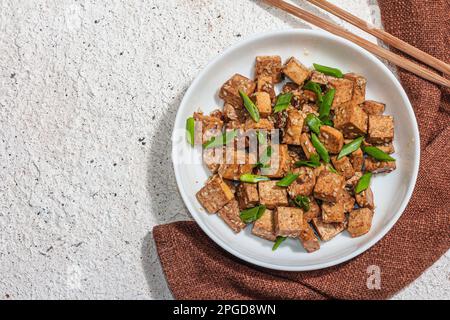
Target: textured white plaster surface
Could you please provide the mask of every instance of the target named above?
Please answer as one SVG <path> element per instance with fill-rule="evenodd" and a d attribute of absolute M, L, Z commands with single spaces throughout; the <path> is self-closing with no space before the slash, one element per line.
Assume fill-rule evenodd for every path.
<path fill-rule="evenodd" d="M 178 194 L 170 159 L 170 135 L 177 107 L 185 91 L 198 72 L 221 51 L 245 37 L 260 32 L 285 28 L 311 28 L 307 24 L 252 0 L 192 0 L 34 1 L 0 0 L 0 283 L 0 299 L 48 298 L 129 299 L 171 298 L 156 254 L 151 231 L 154 225 L 179 220 L 191 219 Z M 414 283 L 398 294 L 395 298 L 449 298 L 449 253 Z M 334 2 L 364 19 L 379 24 L 378 10 L 374 0 L 335 0 Z M 328 15 L 306 4 L 301 5 L 328 18 Z"/>

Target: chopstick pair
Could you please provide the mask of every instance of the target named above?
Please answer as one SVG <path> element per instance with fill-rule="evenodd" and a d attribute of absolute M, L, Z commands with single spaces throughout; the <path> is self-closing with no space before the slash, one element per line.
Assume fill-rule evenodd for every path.
<path fill-rule="evenodd" d="M 358 45 L 381 58 L 385 59 L 398 66 L 434 83 L 450 88 L 450 81 L 434 72 L 413 62 L 356 35 L 335 24 L 282 0 L 264 0 L 266 3 L 285 11 L 314 25 L 336 35 L 346 39 Z M 450 74 L 450 66 L 444 62 L 416 48 L 384 31 L 368 25 L 365 21 L 324 0 L 306 0 L 309 2 L 350 23 L 376 37 L 388 44 L 404 52 L 422 62 L 445 74 Z"/>

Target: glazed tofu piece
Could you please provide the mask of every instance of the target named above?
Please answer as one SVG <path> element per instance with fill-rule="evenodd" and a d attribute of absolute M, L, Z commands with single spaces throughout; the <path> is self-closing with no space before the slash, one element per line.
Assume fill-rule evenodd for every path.
<path fill-rule="evenodd" d="M 274 123 L 268 119 L 264 118 L 261 118 L 259 122 L 255 122 L 253 119 L 249 119 L 245 121 L 244 127 L 245 131 L 254 130 L 264 130 L 269 131 L 273 129 L 274 129 Z"/>
<path fill-rule="evenodd" d="M 289 162 L 290 158 L 288 150 L 288 146 L 285 144 L 274 145 L 271 146 L 270 166 L 267 168 L 260 168 L 260 174 L 267 176 L 271 178 L 282 178 L 286 174 L 289 167 Z"/>
<path fill-rule="evenodd" d="M 378 161 L 374 159 L 371 157 L 369 157 L 365 158 L 365 170 L 374 173 L 383 173 L 390 172 L 396 169 L 396 162 L 394 161 Z"/>
<path fill-rule="evenodd" d="M 348 73 L 344 75 L 344 78 L 352 81 L 353 83 L 353 95 L 351 100 L 358 105 L 363 103 L 365 101 L 365 97 L 367 80 L 363 76 L 353 73 Z"/>
<path fill-rule="evenodd" d="M 299 85 L 293 82 L 287 82 L 287 83 L 283 85 L 281 92 L 284 94 L 285 93 L 287 93 L 295 91 L 299 89 Z"/>
<path fill-rule="evenodd" d="M 370 208 L 362 208 L 358 209 L 352 211 L 349 216 L 348 225 L 348 231 L 351 237 L 358 237 L 363 235 L 367 233 L 370 229 L 372 224 L 373 212 Z"/>
<path fill-rule="evenodd" d="M 287 121 L 284 132 L 283 139 L 283 143 L 287 144 L 296 145 L 301 145 L 301 136 L 303 128 L 305 115 L 300 111 L 296 109 L 291 109 L 287 111 L 288 116 Z"/>
<path fill-rule="evenodd" d="M 234 180 L 239 181 L 241 175 L 248 173 L 252 173 L 254 166 L 254 162 L 246 152 L 241 150 L 231 150 L 226 153 L 224 163 L 221 163 L 218 168 L 218 173 L 222 178 L 230 180 Z M 230 156 L 230 151 L 232 153 Z"/>
<path fill-rule="evenodd" d="M 291 57 L 286 63 L 283 68 L 283 73 L 287 76 L 294 82 L 299 85 L 302 85 L 307 78 L 308 78 L 310 74 L 310 70 L 302 64 L 295 58 Z"/>
<path fill-rule="evenodd" d="M 277 83 L 281 82 L 282 78 L 282 62 L 280 56 L 256 56 L 256 68 L 255 66 L 256 73 L 255 78 L 257 79 L 263 76 L 270 76 L 272 79 L 272 83 L 276 84 Z"/>
<path fill-rule="evenodd" d="M 291 207 L 280 207 L 282 206 L 276 208 L 274 217 L 275 227 L 275 232 L 277 236 L 292 237 L 298 237 L 302 231 L 303 225 L 303 210 L 299 208 Z"/>
<path fill-rule="evenodd" d="M 243 101 L 239 94 L 239 90 L 241 90 L 249 96 L 255 91 L 256 85 L 254 81 L 243 76 L 239 74 L 235 74 L 226 82 L 224 84 L 220 90 L 219 97 L 227 103 L 229 103 L 237 107 L 243 107 Z"/>
<path fill-rule="evenodd" d="M 327 85 L 330 80 L 337 79 L 337 78 L 331 76 L 325 75 L 325 74 L 315 70 L 314 69 L 311 73 L 311 81 L 322 85 Z"/>
<path fill-rule="evenodd" d="M 270 241 L 275 241 L 276 239 L 274 219 L 274 213 L 272 210 L 266 209 L 263 214 L 259 219 L 254 222 L 252 230 L 252 234 L 253 234 L 264 239 L 266 239 Z"/>
<path fill-rule="evenodd" d="M 217 173 L 218 169 L 220 165 L 223 161 L 223 154 L 220 153 L 220 149 L 211 148 L 209 149 L 203 149 L 202 155 L 203 157 L 203 161 L 207 167 L 211 172 L 212 173 Z"/>
<path fill-rule="evenodd" d="M 338 154 L 342 148 L 344 143 L 344 137 L 342 133 L 338 130 L 332 127 L 324 125 L 323 124 L 320 128 L 320 132 L 319 139 L 324 145 L 325 147 L 328 151 L 329 152 L 333 154 Z"/>
<path fill-rule="evenodd" d="M 361 171 L 364 163 L 364 160 L 363 151 L 359 148 L 348 156 L 353 168 L 356 172 Z"/>
<path fill-rule="evenodd" d="M 231 201 L 227 203 L 224 207 L 217 212 L 217 215 L 236 233 L 240 232 L 241 230 L 245 228 L 246 224 L 241 220 L 240 215 L 240 211 L 238 206 L 238 202 L 235 200 L 231 200 Z"/>
<path fill-rule="evenodd" d="M 278 206 L 288 206 L 288 199 L 287 192 L 286 188 L 276 186 L 277 181 L 263 181 L 258 183 L 259 198 L 260 204 L 265 206 L 270 209 L 274 209 Z"/>
<path fill-rule="evenodd" d="M 271 114 L 272 110 L 272 105 L 270 95 L 266 92 L 257 92 L 256 94 L 255 92 L 256 104 L 255 102 L 256 106 L 257 107 L 261 117 L 265 118 L 269 116 Z"/>
<path fill-rule="evenodd" d="M 355 171 L 350 161 L 349 157 L 345 156 L 338 160 L 336 155 L 335 156 L 331 158 L 332 163 L 334 167 L 338 172 L 339 173 L 344 176 L 345 180 L 350 178 L 354 175 Z"/>
<path fill-rule="evenodd" d="M 245 109 L 240 107 L 236 107 L 229 103 L 225 103 L 223 109 L 223 113 L 225 120 L 225 121 L 229 122 L 231 121 L 235 121 L 240 124 L 244 122 L 248 118 L 247 113 L 248 113 Z"/>
<path fill-rule="evenodd" d="M 305 249 L 306 251 L 310 253 L 316 251 L 320 249 L 320 243 L 312 228 L 307 221 L 303 221 L 303 228 L 300 234 L 299 238 L 302 245 Z"/>
<path fill-rule="evenodd" d="M 210 140 L 211 138 L 221 134 L 223 126 L 223 121 L 218 117 L 205 115 L 201 112 L 196 112 L 192 115 L 196 123 L 195 126 L 195 136 L 194 141 L 200 143 L 204 143 Z"/>
<path fill-rule="evenodd" d="M 354 84 L 353 81 L 343 78 L 335 78 L 330 80 L 329 79 L 328 85 L 336 90 L 334 98 L 332 105 L 332 109 L 345 103 L 352 100 L 354 88 Z"/>
<path fill-rule="evenodd" d="M 344 188 L 341 194 L 341 197 L 338 201 L 342 203 L 344 207 L 344 212 L 347 213 L 348 213 L 353 210 L 353 209 L 355 205 L 355 199 L 350 193 L 347 189 Z"/>
<path fill-rule="evenodd" d="M 274 87 L 274 83 L 272 81 L 272 77 L 270 76 L 259 76 L 257 80 L 257 91 L 260 92 L 265 92 L 269 94 L 272 102 L 276 101 L 276 95 Z"/>
<path fill-rule="evenodd" d="M 316 184 L 314 188 L 314 197 L 321 200 L 328 202 L 336 203 L 338 200 L 341 192 L 344 185 L 345 180 L 344 180 L 343 176 L 333 173 L 327 170 L 323 170 L 318 177 Z"/>
<path fill-rule="evenodd" d="M 355 172 L 355 175 L 349 179 L 345 181 L 345 188 L 352 191 L 356 186 L 359 180 L 362 176 L 363 175 L 362 172 Z"/>
<path fill-rule="evenodd" d="M 355 194 L 355 198 L 358 205 L 359 206 L 364 208 L 368 208 L 372 210 L 375 208 L 374 199 L 373 193 L 370 187 L 369 188 L 359 193 Z"/>
<path fill-rule="evenodd" d="M 310 208 L 308 211 L 304 211 L 304 212 L 303 216 L 305 221 L 309 222 L 314 218 L 316 218 L 320 216 L 321 215 L 321 211 L 320 207 L 314 197 L 311 196 L 309 197 L 310 201 Z"/>
<path fill-rule="evenodd" d="M 392 116 L 382 115 L 370 115 L 368 118 L 368 135 L 367 142 L 375 144 L 380 144 L 392 142 L 394 135 L 394 121 Z"/>
<path fill-rule="evenodd" d="M 323 241 L 328 241 L 330 240 L 343 231 L 346 227 L 346 223 L 327 223 L 323 222 L 322 218 L 318 217 L 313 219 L 312 222 L 313 225 L 318 234 Z"/>
<path fill-rule="evenodd" d="M 308 196 L 312 194 L 314 187 L 316 183 L 316 177 L 312 168 L 304 166 L 296 168 L 291 172 L 299 175 L 298 177 L 287 189 L 289 195 L 293 200 L 297 196 L 301 195 L 302 196 Z"/>
<path fill-rule="evenodd" d="M 352 139 L 367 133 L 367 127 L 368 117 L 361 107 L 352 102 L 350 102 L 339 106 L 335 111 L 334 125 L 336 129 L 342 130 L 345 138 Z"/>
<path fill-rule="evenodd" d="M 214 175 L 207 181 L 205 186 L 201 190 L 197 192 L 196 197 L 199 202 L 210 214 L 215 213 L 222 208 L 229 202 L 234 199 L 234 195 L 232 191 L 229 186 L 225 183 L 219 175 Z"/>
<path fill-rule="evenodd" d="M 237 191 L 236 196 L 239 204 L 239 208 L 242 210 L 253 207 L 257 205 L 259 201 L 259 197 L 257 185 L 256 184 L 246 183 L 240 183 L 238 187 L 237 186 Z"/>
<path fill-rule="evenodd" d="M 312 155 L 317 155 L 317 152 L 312 143 L 307 133 L 303 133 L 300 137 L 300 144 L 305 155 L 306 155 L 307 159 L 310 159 Z"/>
<path fill-rule="evenodd" d="M 385 104 L 383 103 L 371 100 L 366 100 L 361 106 L 367 115 L 381 115 L 384 113 L 385 109 Z"/>
<path fill-rule="evenodd" d="M 323 222 L 327 223 L 344 222 L 346 218 L 345 216 L 345 212 L 343 203 L 341 201 L 337 201 L 339 202 L 333 203 L 323 202 L 321 206 L 322 212 L 322 218 Z"/>

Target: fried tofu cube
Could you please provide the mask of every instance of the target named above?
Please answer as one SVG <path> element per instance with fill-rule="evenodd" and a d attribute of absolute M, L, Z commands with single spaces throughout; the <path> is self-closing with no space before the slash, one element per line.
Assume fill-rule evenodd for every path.
<path fill-rule="evenodd" d="M 288 199 L 287 192 L 286 188 L 276 186 L 277 181 L 262 181 L 258 183 L 258 187 L 260 203 L 270 209 L 273 209 L 278 206 L 288 206 Z"/>
<path fill-rule="evenodd" d="M 323 124 L 320 128 L 320 132 L 319 139 L 324 145 L 325 147 L 328 151 L 329 152 L 333 154 L 338 154 L 342 148 L 344 144 L 344 137 L 342 133 L 338 130 L 332 127 L 324 125 Z"/>
<path fill-rule="evenodd" d="M 268 117 L 272 112 L 272 107 L 270 95 L 266 92 L 258 92 L 255 94 L 256 100 L 256 107 L 257 107 L 261 117 Z"/>
<path fill-rule="evenodd" d="M 357 104 L 361 104 L 365 101 L 365 97 L 367 80 L 363 76 L 353 73 L 348 73 L 344 75 L 344 78 L 352 81 L 353 83 L 353 95 L 351 100 L 355 103 Z"/>
<path fill-rule="evenodd" d="M 256 184 L 246 183 L 240 183 L 238 187 L 237 188 L 237 192 L 236 196 L 238 200 L 240 210 L 241 209 L 242 210 L 253 207 L 257 205 L 259 201 L 259 197 L 257 185 Z"/>
<path fill-rule="evenodd" d="M 251 119 L 248 119 L 245 123 L 244 127 L 246 131 L 251 130 L 264 130 L 269 131 L 273 129 L 274 129 L 274 123 L 268 119 L 264 118 L 261 118 L 259 122 L 256 122 Z"/>
<path fill-rule="evenodd" d="M 240 211 L 238 206 L 238 202 L 236 200 L 232 200 L 229 202 L 222 208 L 217 212 L 217 215 L 236 233 L 240 232 L 241 230 L 245 228 L 246 224 L 241 220 L 240 215 Z"/>
<path fill-rule="evenodd" d="M 350 189 L 348 190 L 353 190 L 356 186 L 359 180 L 362 176 L 363 175 L 362 172 L 355 172 L 355 175 L 349 179 L 345 181 L 345 188 Z"/>
<path fill-rule="evenodd" d="M 339 202 L 333 203 L 323 202 L 321 206 L 322 212 L 322 218 L 323 222 L 328 223 L 340 222 L 344 222 L 346 217 L 345 216 L 345 212 L 343 203 L 341 201 L 337 201 Z"/>
<path fill-rule="evenodd" d="M 235 121 L 240 124 L 245 122 L 246 121 L 248 117 L 248 113 L 245 108 L 237 107 L 231 104 L 227 103 L 225 103 L 223 109 L 223 113 L 224 117 L 227 122 Z"/>
<path fill-rule="evenodd" d="M 274 213 L 272 210 L 266 209 L 260 218 L 254 222 L 252 230 L 252 234 L 253 234 L 264 239 L 266 239 L 270 241 L 275 241 L 276 239 L 274 217 Z"/>
<path fill-rule="evenodd" d="M 321 215 L 321 211 L 320 207 L 314 197 L 311 196 L 309 197 L 310 201 L 310 207 L 308 211 L 304 211 L 304 212 L 303 216 L 305 221 L 309 222 L 314 218 L 318 217 Z"/>
<path fill-rule="evenodd" d="M 353 210 L 353 209 L 355 205 L 355 198 L 351 195 L 349 191 L 344 188 L 341 194 L 341 198 L 337 201 L 342 202 L 342 203 L 344 207 L 344 212 L 347 213 L 348 213 Z"/>
<path fill-rule="evenodd" d="M 222 154 L 218 154 L 220 149 L 211 148 L 209 149 L 204 149 L 202 154 L 203 156 L 203 162 L 211 172 L 212 173 L 217 173 L 219 167 L 223 160 Z"/>
<path fill-rule="evenodd" d="M 334 167 L 338 172 L 339 173 L 344 176 L 345 180 L 350 178 L 354 175 L 355 171 L 350 161 L 349 157 L 345 156 L 338 160 L 336 155 L 335 156 L 331 158 L 332 163 Z"/>
<path fill-rule="evenodd" d="M 324 241 L 328 241 L 330 240 L 343 231 L 346 227 L 346 223 L 327 223 L 323 222 L 322 217 L 312 219 L 312 223 L 320 238 Z"/>
<path fill-rule="evenodd" d="M 385 173 L 390 172 L 396 169 L 396 162 L 394 161 L 378 161 L 374 159 L 371 157 L 369 157 L 365 158 L 365 170 L 374 173 Z"/>
<path fill-rule="evenodd" d="M 307 159 L 310 159 L 312 155 L 317 155 L 317 152 L 312 143 L 307 133 L 303 133 L 300 137 L 300 144 L 302 148 L 305 155 L 306 155 Z"/>
<path fill-rule="evenodd" d="M 257 91 L 260 92 L 265 92 L 269 94 L 272 102 L 276 101 L 276 95 L 275 91 L 274 84 L 272 81 L 272 77 L 270 76 L 259 76 L 257 80 Z"/>
<path fill-rule="evenodd" d="M 387 143 L 392 141 L 394 137 L 394 121 L 392 116 L 384 115 L 370 115 L 368 118 L 368 137 L 367 141 L 370 143 L 379 144 Z"/>
<path fill-rule="evenodd" d="M 303 210 L 299 208 L 291 207 L 280 207 L 282 206 L 276 208 L 274 217 L 275 227 L 275 231 L 278 236 L 291 237 L 298 237 L 302 231 L 303 225 Z"/>
<path fill-rule="evenodd" d="M 353 81 L 343 78 L 336 78 L 329 80 L 328 85 L 336 90 L 335 93 L 334 99 L 332 105 L 332 109 L 345 103 L 352 100 L 354 88 L 354 84 Z"/>
<path fill-rule="evenodd" d="M 223 122 L 219 117 L 205 115 L 201 112 L 196 112 L 192 115 L 196 123 L 195 126 L 195 135 L 194 142 L 204 143 L 210 140 L 211 138 L 221 134 L 223 126 Z"/>
<path fill-rule="evenodd" d="M 277 83 L 281 82 L 282 78 L 282 62 L 280 56 L 256 56 L 256 66 L 255 68 L 256 74 L 255 78 L 257 79 L 262 76 L 270 76 L 272 79 L 272 83 Z"/>
<path fill-rule="evenodd" d="M 373 212 L 370 208 L 362 208 L 361 209 L 357 209 L 350 212 L 348 224 L 348 231 L 351 237 L 358 237 L 363 235 L 367 233 L 370 229 L 372 224 Z"/>
<path fill-rule="evenodd" d="M 301 195 L 302 196 L 308 196 L 312 194 L 314 187 L 316 183 L 316 177 L 313 169 L 309 167 L 304 166 L 299 168 L 295 168 L 292 172 L 299 175 L 298 177 L 287 189 L 289 195 L 293 200 L 297 196 Z"/>
<path fill-rule="evenodd" d="M 232 150 L 231 156 L 227 152 L 224 163 L 221 163 L 218 168 L 218 173 L 222 178 L 230 180 L 234 180 L 239 181 L 242 174 L 252 173 L 254 166 L 254 162 L 246 152 L 241 150 Z"/>
<path fill-rule="evenodd" d="M 239 74 L 235 74 L 226 82 L 224 84 L 220 90 L 219 97 L 226 102 L 231 104 L 237 107 L 243 107 L 243 101 L 239 94 L 239 90 L 243 91 L 243 92 L 249 96 L 255 91 L 256 85 L 254 81 L 243 76 Z"/>
<path fill-rule="evenodd" d="M 343 133 L 345 138 L 355 138 L 359 136 L 367 134 L 367 127 L 368 117 L 362 108 L 352 102 L 350 102 L 341 105 L 335 109 L 335 113 L 334 124 L 335 128 L 341 130 Z"/>
<path fill-rule="evenodd" d="M 303 228 L 301 232 L 300 233 L 299 239 L 306 251 L 310 253 L 316 251 L 320 249 L 320 243 L 312 228 L 307 221 L 303 221 Z"/>
<path fill-rule="evenodd" d="M 370 187 L 369 188 L 359 193 L 355 194 L 355 198 L 358 205 L 359 206 L 364 208 L 368 208 L 372 210 L 375 208 L 374 199 L 373 193 Z"/>
<path fill-rule="evenodd" d="M 302 85 L 307 78 L 308 78 L 310 74 L 310 70 L 302 64 L 295 58 L 291 57 L 286 63 L 283 68 L 283 73 L 287 76 L 294 82 L 299 85 Z"/>
<path fill-rule="evenodd" d="M 323 170 L 318 177 L 316 184 L 314 188 L 314 197 L 321 200 L 328 202 L 336 203 L 339 198 L 341 192 L 345 181 L 343 176 L 336 174 L 326 170 Z"/>
<path fill-rule="evenodd" d="M 265 168 L 260 168 L 260 174 L 267 176 L 271 178 L 282 178 L 286 174 L 289 167 L 290 158 L 288 150 L 288 146 L 285 144 L 274 145 L 271 146 L 271 153 L 269 167 Z"/>
<path fill-rule="evenodd" d="M 367 115 L 381 115 L 384 113 L 385 109 L 385 104 L 383 103 L 371 100 L 366 100 L 361 106 Z"/>
<path fill-rule="evenodd" d="M 295 91 L 299 89 L 299 85 L 293 82 L 288 82 L 284 84 L 282 88 L 281 93 L 283 93 L 283 94 Z"/>
<path fill-rule="evenodd" d="M 287 144 L 296 145 L 301 145 L 301 135 L 303 128 L 305 115 L 300 111 L 296 109 L 291 109 L 287 111 L 288 116 L 284 132 L 283 139 L 283 143 Z"/>
<path fill-rule="evenodd" d="M 361 148 L 359 148 L 348 156 L 353 168 L 356 172 L 358 171 L 362 171 L 362 168 L 364 163 L 364 159 L 363 152 Z"/>
<path fill-rule="evenodd" d="M 232 191 L 226 183 L 222 179 L 219 175 L 214 175 L 207 181 L 205 186 L 197 192 L 196 197 L 199 202 L 210 214 L 215 213 L 222 208 L 229 202 L 234 199 L 234 195 Z"/>
<path fill-rule="evenodd" d="M 395 149 L 393 144 L 391 141 L 390 143 L 386 143 L 381 145 L 375 145 L 375 147 L 379 148 L 379 149 L 388 154 L 390 154 L 395 153 Z"/>
<path fill-rule="evenodd" d="M 311 73 L 311 81 L 322 85 L 327 85 L 329 81 L 333 79 L 338 79 L 336 78 L 331 76 L 325 75 L 325 74 L 315 70 L 314 69 Z"/>

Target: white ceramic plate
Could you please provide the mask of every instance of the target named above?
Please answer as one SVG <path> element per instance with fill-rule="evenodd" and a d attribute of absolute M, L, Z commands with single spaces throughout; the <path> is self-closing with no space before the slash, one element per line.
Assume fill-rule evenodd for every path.
<path fill-rule="evenodd" d="M 412 194 L 418 173 L 420 153 L 418 128 L 413 110 L 406 94 L 400 84 L 388 68 L 375 57 L 363 49 L 345 40 L 324 32 L 307 30 L 286 30 L 262 34 L 243 41 L 227 50 L 214 60 L 200 73 L 184 96 L 176 117 L 173 135 L 172 159 L 179 190 L 186 205 L 195 220 L 208 236 L 220 246 L 235 256 L 253 264 L 273 269 L 293 271 L 315 270 L 339 264 L 360 254 L 380 240 L 391 228 L 403 212 Z M 372 228 L 368 234 L 358 238 L 351 238 L 346 231 L 328 242 L 321 242 L 321 249 L 313 253 L 306 253 L 297 239 L 287 239 L 275 253 L 271 249 L 273 243 L 252 235 L 250 226 L 236 236 L 217 215 L 208 215 L 195 198 L 195 194 L 203 185 L 209 175 L 207 168 L 201 164 L 201 151 L 199 147 L 191 148 L 185 141 L 185 120 L 199 109 L 207 113 L 222 106 L 223 102 L 218 97 L 218 91 L 222 84 L 235 73 L 240 73 L 250 78 L 254 77 L 254 60 L 257 55 L 279 55 L 284 59 L 294 56 L 307 66 L 311 67 L 314 62 L 339 68 L 344 72 L 355 72 L 364 75 L 368 81 L 366 98 L 386 103 L 386 113 L 395 116 L 395 157 L 397 161 L 397 170 L 387 175 L 377 175 L 371 180 L 376 206 Z"/>

